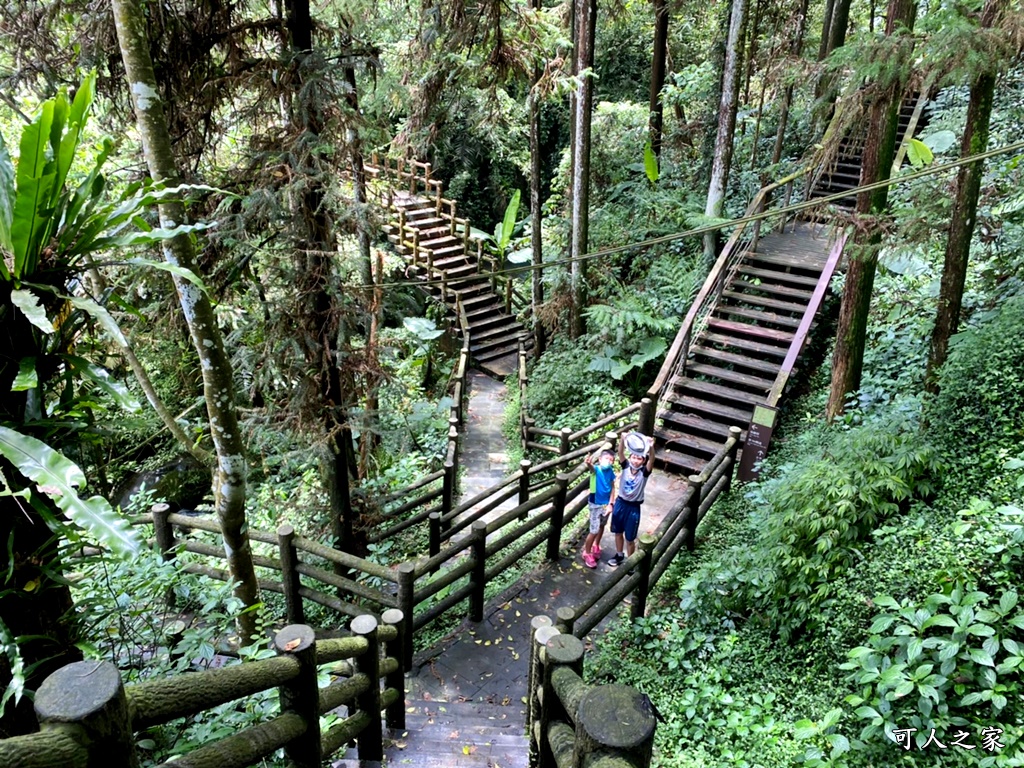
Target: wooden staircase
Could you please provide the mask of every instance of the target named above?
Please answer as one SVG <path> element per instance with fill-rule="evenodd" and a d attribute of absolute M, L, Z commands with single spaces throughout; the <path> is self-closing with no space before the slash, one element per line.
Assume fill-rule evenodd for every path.
<path fill-rule="evenodd" d="M 522 338 L 528 350 L 532 349 L 532 337 L 514 315 L 514 287 L 511 278 L 495 275 L 501 266 L 497 259 L 484 253 L 481 241 L 471 238 L 469 222 L 455 216 L 456 203 L 441 197 L 441 184 L 430 178 L 430 164 L 405 161 L 391 168 L 385 160 L 385 165 L 365 165 L 368 177 L 383 179 L 388 187 L 385 195 L 389 221 L 383 228 L 389 241 L 408 263 L 407 276 L 422 279 L 426 293 L 445 303 L 459 319 L 463 332 L 468 333 L 470 354 L 477 367 L 493 376 L 503 378 L 517 371 L 518 344 Z M 396 189 L 391 185 L 395 180 L 406 188 Z M 490 261 L 489 269 L 485 269 L 484 261 Z"/>
<path fill-rule="evenodd" d="M 685 357 L 670 377 L 661 395 L 655 431 L 657 464 L 682 474 L 697 474 L 724 445 L 732 426 L 742 427 L 744 440 L 756 404 L 770 405 L 781 374 L 788 375 L 814 321 L 821 296 L 826 286 L 839 257 L 824 225 L 798 221 L 747 244 L 725 275 L 715 301 L 709 306 L 702 324 L 689 342 Z"/>

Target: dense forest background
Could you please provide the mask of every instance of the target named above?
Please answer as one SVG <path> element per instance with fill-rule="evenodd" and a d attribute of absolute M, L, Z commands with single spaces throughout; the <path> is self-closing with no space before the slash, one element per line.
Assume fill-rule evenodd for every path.
<path fill-rule="evenodd" d="M 644 393 L 710 265 L 714 234 L 645 242 L 739 216 L 760 187 L 805 165 L 828 163 L 848 131 L 877 125 L 875 108 L 926 91 L 928 122 L 886 197 L 835 215 L 858 234 L 858 248 L 833 286 L 842 349 L 833 358 L 828 322 L 818 341 L 821 367 L 801 381 L 760 482 L 736 489 L 703 525 L 701 546 L 672 567 L 646 620 L 622 624 L 599 644 L 588 674 L 633 684 L 648 692 L 667 721 L 658 727 L 658 762 L 674 766 L 1024 765 L 1024 614 L 1018 604 L 1024 542 L 1024 198 L 1020 146 L 960 170 L 943 163 L 1024 141 L 1024 29 L 1019 2 L 732 1 L 630 3 L 462 2 L 385 3 L 79 2 L 11 3 L 0 21 L 0 481 L 0 632 L 4 735 L 32 729 L 30 693 L 50 671 L 75 658 L 113 658 L 130 677 L 181 671 L 235 632 L 247 658 L 267 653 L 255 638 L 282 613 L 273 595 L 256 596 L 244 527 L 272 529 L 284 521 L 329 540 L 342 493 L 353 498 L 370 529 L 380 497 L 439 467 L 448 431 L 447 373 L 454 355 L 444 306 L 421 295 L 381 235 L 382 213 L 366 195 L 361 163 L 374 152 L 424 159 L 477 230 L 493 232 L 515 198 L 522 200 L 505 263 L 536 265 L 522 280 L 536 345 L 528 398 L 538 426 L 580 428 Z M 232 586 L 178 572 L 143 544 L 122 519 L 160 499 L 214 513 L 235 539 Z M 273 700 L 154 734 L 143 746 L 159 761 L 276 707 Z M 392 546 L 352 545 L 385 565 L 424 550 L 413 535 Z M 859 335 L 844 325 L 853 282 L 870 301 Z M 886 734 L 913 727 L 914 749 L 902 750 Z M 160 610 L 168 589 L 178 594 L 181 617 Z M 977 749 L 948 746 L 962 730 Z M 923 745 L 931 732 L 948 748 Z M 169 634 L 188 649 L 170 653 Z M 148 482 L 129 507 L 129 489 Z"/>

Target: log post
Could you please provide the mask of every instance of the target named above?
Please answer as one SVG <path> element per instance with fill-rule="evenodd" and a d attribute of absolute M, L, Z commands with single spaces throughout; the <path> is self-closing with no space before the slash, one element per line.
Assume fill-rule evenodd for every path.
<path fill-rule="evenodd" d="M 471 549 L 473 561 L 473 569 L 471 573 L 471 578 L 473 587 L 470 600 L 469 620 L 475 622 L 482 622 L 484 610 L 484 596 L 486 584 L 486 551 L 487 523 L 482 520 L 476 520 L 471 527 Z"/>
<path fill-rule="evenodd" d="M 176 556 L 176 549 L 177 545 L 172 524 L 169 522 L 170 508 L 169 504 L 162 502 L 151 505 L 151 512 L 155 538 L 161 559 L 166 562 L 174 560 Z M 173 587 L 169 587 L 165 594 L 165 603 L 168 608 L 174 608 L 176 603 L 175 593 Z"/>
<path fill-rule="evenodd" d="M 301 625 L 305 623 L 303 603 L 300 591 L 301 585 L 300 576 L 297 570 L 298 556 L 294 543 L 295 533 L 293 526 L 289 524 L 283 524 L 277 530 L 283 590 L 286 604 L 286 620 L 292 625 Z"/>
<path fill-rule="evenodd" d="M 570 442 L 571 430 L 567 427 L 563 427 L 560 431 L 559 455 L 564 456 L 570 451 Z"/>
<path fill-rule="evenodd" d="M 687 508 L 685 513 L 688 519 L 686 527 L 688 531 L 686 541 L 686 546 L 689 551 L 693 551 L 695 547 L 695 539 L 696 529 L 698 522 L 703 482 L 702 478 L 698 475 L 690 475 L 686 480 L 691 491 L 691 495 L 687 503 Z"/>
<path fill-rule="evenodd" d="M 639 548 L 644 552 L 644 558 L 640 561 L 638 570 L 640 577 L 639 583 L 634 591 L 634 597 L 631 608 L 631 618 L 636 619 L 645 616 L 646 602 L 651 586 L 650 582 L 653 565 L 653 551 L 657 540 L 650 533 L 644 533 L 639 536 Z"/>
<path fill-rule="evenodd" d="M 599 754 L 611 753 L 626 760 L 628 764 L 641 768 L 650 767 L 656 722 L 647 697 L 633 687 L 617 684 L 594 686 L 584 694 L 577 711 L 575 748 L 573 764 L 574 768 L 583 768 Z"/>
<path fill-rule="evenodd" d="M 385 680 L 385 687 L 393 689 L 399 694 L 393 703 L 386 708 L 386 724 L 391 729 L 401 730 L 405 728 L 405 695 L 403 663 L 405 643 L 405 622 L 403 612 L 398 609 L 386 609 L 382 615 L 382 624 L 395 627 L 397 633 L 396 638 L 385 643 L 385 655 L 397 661 L 397 665 L 394 671 L 387 673 Z"/>
<path fill-rule="evenodd" d="M 280 709 L 282 713 L 289 712 L 299 715 L 306 723 L 305 732 L 284 746 L 285 756 L 289 765 L 298 768 L 319 768 L 321 760 L 321 737 L 319 721 L 319 693 L 317 675 L 317 660 L 315 638 L 312 628 L 303 624 L 292 624 L 285 627 L 274 636 L 274 647 L 278 654 L 291 656 L 299 662 L 299 672 L 295 677 L 280 686 L 279 691 Z"/>
<path fill-rule="evenodd" d="M 548 642 L 560 633 L 554 626 L 542 626 L 534 634 L 534 652 L 536 656 L 535 668 L 536 676 L 529 695 L 536 698 L 532 709 L 533 719 L 530 723 L 531 757 L 536 757 L 535 761 L 531 760 L 531 766 L 554 766 L 554 759 L 546 737 L 552 706 L 553 693 L 545 689 L 545 672 L 546 662 L 545 653 Z"/>
<path fill-rule="evenodd" d="M 440 512 L 431 512 L 428 517 L 429 529 L 428 552 L 429 557 L 433 557 L 440 553 L 442 532 L 442 523 L 441 519 L 442 515 Z"/>
<path fill-rule="evenodd" d="M 355 703 L 357 709 L 369 716 L 369 723 L 356 737 L 359 761 L 381 761 L 383 757 L 380 684 L 379 669 L 379 644 L 377 636 L 378 621 L 371 615 L 361 615 L 352 620 L 351 629 L 353 636 L 364 638 L 368 645 L 367 652 L 356 657 L 355 664 L 357 672 L 366 675 L 370 682 L 368 689 L 357 695 Z"/>
<path fill-rule="evenodd" d="M 460 458 L 460 437 L 458 429 L 458 425 L 459 421 L 457 416 L 449 416 L 449 433 L 448 437 L 449 443 L 453 446 L 454 460 L 457 468 L 459 466 Z"/>
<path fill-rule="evenodd" d="M 552 502 L 553 506 L 546 549 L 546 557 L 549 561 L 556 562 L 559 558 L 560 542 L 565 510 L 568 481 L 568 475 L 560 472 L 556 477 L 557 492 Z"/>
<path fill-rule="evenodd" d="M 734 439 L 734 443 L 729 452 L 728 457 L 731 462 L 729 469 L 726 475 L 726 481 L 722 492 L 728 492 L 731 488 L 734 475 L 738 464 L 737 459 L 742 431 L 739 427 L 732 426 L 729 430 L 731 439 Z"/>
<path fill-rule="evenodd" d="M 648 437 L 653 436 L 655 421 L 655 409 L 653 401 L 648 396 L 641 399 L 641 405 L 639 415 L 639 431 Z"/>
<path fill-rule="evenodd" d="M 521 476 L 519 480 L 519 490 L 518 503 L 521 505 L 526 503 L 529 499 L 529 491 L 530 479 L 529 472 L 532 465 L 532 461 L 528 459 L 522 459 L 520 463 Z"/>
<path fill-rule="evenodd" d="M 412 667 L 413 649 L 413 626 L 415 602 L 415 564 L 407 560 L 398 565 L 398 601 L 404 622 L 404 629 L 401 633 L 403 641 L 401 661 L 403 671 L 410 671 Z"/>
<path fill-rule="evenodd" d="M 513 283 L 512 277 L 510 275 L 506 275 L 505 288 L 505 313 L 511 315 L 512 313 L 512 305 Z"/>
<path fill-rule="evenodd" d="M 552 621 L 550 617 L 541 614 L 532 617 L 530 624 L 529 639 L 529 648 L 527 682 L 528 687 L 526 704 L 527 708 L 526 717 L 527 730 L 529 734 L 535 703 L 535 693 L 537 689 L 538 681 L 537 668 L 538 658 L 536 640 L 537 632 L 544 627 L 552 628 Z"/>
<path fill-rule="evenodd" d="M 441 514 L 442 518 L 446 515 L 451 512 L 454 507 L 454 503 L 456 472 L 456 466 L 454 462 L 451 458 L 446 458 L 444 465 L 444 470 L 442 492 L 442 505 Z M 441 519 L 441 527 L 444 531 L 449 525 L 449 521 Z"/>
<path fill-rule="evenodd" d="M 573 634 L 576 617 L 575 609 L 565 606 L 556 609 L 556 627 L 561 633 L 569 635 Z"/>
<path fill-rule="evenodd" d="M 542 670 L 541 712 L 542 713 L 541 736 L 544 742 L 542 752 L 551 754 L 551 746 L 547 741 L 548 725 L 554 721 L 572 722 L 564 704 L 556 692 L 552 680 L 553 674 L 558 667 L 567 666 L 582 678 L 584 648 L 582 642 L 574 636 L 560 633 L 551 637 L 541 650 Z M 555 762 L 547 763 L 542 761 L 542 765 L 555 765 Z"/>
<path fill-rule="evenodd" d="M 35 710 L 42 732 L 57 731 L 66 735 L 89 753 L 89 764 L 106 768 L 138 768 L 139 762 L 135 748 L 128 705 L 120 673 L 113 663 L 105 661 L 85 661 L 69 664 L 59 669 L 44 680 L 35 694 Z"/>

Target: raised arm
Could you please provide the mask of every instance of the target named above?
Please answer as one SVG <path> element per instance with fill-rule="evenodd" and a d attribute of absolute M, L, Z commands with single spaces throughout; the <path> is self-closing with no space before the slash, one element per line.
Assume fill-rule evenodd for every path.
<path fill-rule="evenodd" d="M 648 446 L 646 468 L 648 473 L 652 472 L 653 470 L 655 454 L 654 447 L 654 438 L 645 436 Z"/>

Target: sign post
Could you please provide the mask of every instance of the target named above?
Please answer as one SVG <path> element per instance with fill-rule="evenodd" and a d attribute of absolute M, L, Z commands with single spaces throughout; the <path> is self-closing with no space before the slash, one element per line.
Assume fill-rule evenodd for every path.
<path fill-rule="evenodd" d="M 777 417 L 777 408 L 766 405 L 755 405 L 753 413 L 742 452 L 742 456 L 738 470 L 737 478 L 741 483 L 756 479 L 759 473 L 758 463 L 763 460 L 766 455 Z"/>

